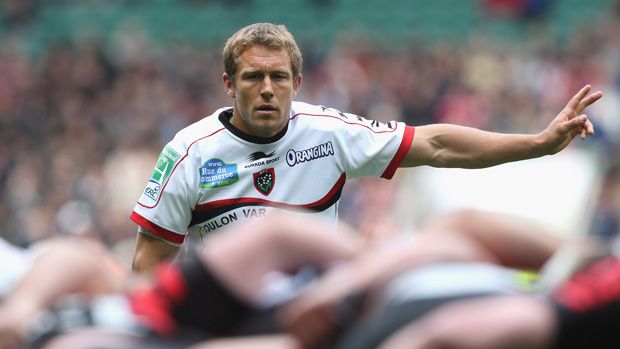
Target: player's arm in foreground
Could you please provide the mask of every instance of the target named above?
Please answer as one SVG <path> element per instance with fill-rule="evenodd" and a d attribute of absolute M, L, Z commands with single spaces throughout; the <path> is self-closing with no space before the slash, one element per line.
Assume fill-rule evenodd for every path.
<path fill-rule="evenodd" d="M 213 236 L 202 251 L 176 263 L 163 264 L 155 271 L 152 285 L 134 291 L 130 297 L 135 314 L 151 324 L 150 328 L 165 336 L 172 336 L 180 326 L 197 329 L 203 332 L 217 335 L 231 331 L 258 308 L 265 300 L 264 288 L 265 276 L 272 272 L 293 273 L 306 266 L 313 266 L 319 269 L 326 269 L 335 262 L 350 259 L 361 250 L 362 238 L 351 232 L 346 232 L 344 226 L 339 226 L 336 233 L 332 224 L 326 223 L 314 217 L 288 214 L 277 214 L 258 220 L 235 225 L 225 232 Z M 162 313 L 171 315 L 166 317 L 152 316 Z M 164 292 L 159 290 L 173 290 Z"/>
<path fill-rule="evenodd" d="M 555 117 L 544 131 L 534 135 L 493 133 L 463 126 L 444 124 L 438 124 L 416 127 L 414 139 L 407 154 L 404 159 L 401 166 L 406 167 L 425 165 L 438 167 L 482 168 L 510 162 L 540 157 L 557 153 L 566 147 L 576 135 L 580 134 L 581 138 L 585 138 L 594 134 L 593 126 L 586 115 L 582 114 L 585 108 L 597 101 L 603 94 L 599 91 L 588 95 L 591 89 L 591 85 L 586 85 L 574 96 L 570 100 L 564 109 Z"/>
<path fill-rule="evenodd" d="M 556 328 L 556 320 L 554 316 L 553 308 L 549 302 L 540 298 L 522 295 L 504 295 L 451 302 L 440 307 L 422 318 L 403 327 L 385 340 L 379 349 L 432 349 L 436 348 L 471 349 L 516 349 L 520 348 L 535 349 L 551 349 Z"/>
<path fill-rule="evenodd" d="M 513 295 L 495 296 L 470 300 L 461 300 L 443 305 L 421 319 L 404 327 L 387 339 L 379 349 L 429 349 L 434 348 L 473 349 L 507 349 L 526 348 L 531 349 L 618 348 L 620 344 L 620 332 L 616 329 L 620 319 L 620 260 L 614 255 L 595 260 L 581 268 L 568 279 L 552 290 L 547 298 L 528 295 Z"/>
<path fill-rule="evenodd" d="M 512 268 L 536 270 L 540 269 L 562 245 L 565 241 L 559 236 L 566 236 L 566 233 L 556 231 L 511 215 L 472 209 L 462 209 L 446 214 L 438 215 L 426 220 L 420 227 L 421 230 L 437 234 L 455 234 L 464 235 L 469 239 L 473 239 L 479 246 L 483 246 L 485 250 L 492 254 L 499 264 Z"/>
<path fill-rule="evenodd" d="M 267 335 L 251 336 L 210 340 L 204 342 L 190 347 L 187 349 L 301 349 L 301 348 L 295 338 L 289 335 L 280 334 L 278 335 Z"/>
<path fill-rule="evenodd" d="M 135 273 L 147 273 L 152 271 L 156 265 L 162 261 L 169 259 L 175 256 L 179 248 L 151 235 L 152 233 L 145 231 L 140 231 L 145 228 L 139 228 L 134 255 L 132 263 L 132 271 Z"/>
<path fill-rule="evenodd" d="M 101 294 L 121 292 L 125 284 L 126 271 L 107 254 L 104 247 L 95 242 L 76 239 L 60 239 L 47 242 L 39 256 L 34 260 L 28 271 L 14 287 L 11 292 L 0 305 L 0 348 L 8 348 L 19 347 L 25 337 L 27 330 L 39 313 L 49 307 L 62 296 L 72 293 L 79 293 L 89 296 Z"/>
<path fill-rule="evenodd" d="M 233 227 L 230 231 L 214 236 L 201 254 L 201 260 L 233 293 L 252 304 L 258 300 L 264 278 L 269 272 L 278 271 L 286 273 L 295 272 L 300 268 L 308 265 L 326 269 L 334 262 L 353 258 L 361 249 L 362 239 L 343 224 L 339 225 L 337 233 L 332 225 L 312 216 L 304 217 L 280 213 L 252 222 Z"/>

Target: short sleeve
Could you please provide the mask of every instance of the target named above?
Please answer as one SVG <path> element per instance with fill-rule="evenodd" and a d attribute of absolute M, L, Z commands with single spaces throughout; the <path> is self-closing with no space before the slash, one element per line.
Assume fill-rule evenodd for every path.
<path fill-rule="evenodd" d="M 155 165 L 152 173 L 130 217 L 133 221 L 159 238 L 174 245 L 179 245 L 183 243 L 191 217 L 192 202 L 193 200 L 188 183 L 194 180 L 191 176 L 191 171 L 187 171 L 187 151 L 178 146 L 174 140 L 164 147 Z"/>
<path fill-rule="evenodd" d="M 416 129 L 401 122 L 393 121 L 386 123 L 355 117 L 354 122 L 346 122 L 346 126 L 337 133 L 338 141 L 346 151 L 342 154 L 348 177 L 379 176 L 387 179 L 391 179 L 408 151 Z"/>

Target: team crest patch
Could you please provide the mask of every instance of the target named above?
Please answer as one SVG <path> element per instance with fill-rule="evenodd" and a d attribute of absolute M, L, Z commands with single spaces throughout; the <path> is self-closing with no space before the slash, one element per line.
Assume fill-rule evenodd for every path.
<path fill-rule="evenodd" d="M 239 176 L 236 163 L 228 164 L 220 159 L 209 159 L 199 168 L 200 182 L 200 188 L 214 188 L 231 185 L 239 181 Z"/>
<path fill-rule="evenodd" d="M 258 172 L 253 173 L 254 185 L 257 190 L 263 195 L 268 196 L 272 191 L 275 184 L 275 168 L 267 168 L 269 169 L 264 169 Z"/>

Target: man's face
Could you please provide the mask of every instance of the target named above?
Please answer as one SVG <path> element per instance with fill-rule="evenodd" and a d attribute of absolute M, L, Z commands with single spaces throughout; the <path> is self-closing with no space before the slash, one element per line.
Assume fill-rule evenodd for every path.
<path fill-rule="evenodd" d="M 283 49 L 274 49 L 258 45 L 254 45 L 244 51 L 238 59 L 236 72 L 232 78 L 226 74 L 222 75 L 227 94 L 235 100 L 233 119 L 234 126 L 245 133 L 256 136 L 265 137 L 273 136 L 283 129 L 288 121 L 292 100 L 301 86 L 301 74 L 294 80 L 289 54 Z"/>

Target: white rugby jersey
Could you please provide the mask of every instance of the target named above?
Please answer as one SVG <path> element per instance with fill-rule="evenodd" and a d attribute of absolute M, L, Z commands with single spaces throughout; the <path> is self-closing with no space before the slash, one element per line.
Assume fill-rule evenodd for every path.
<path fill-rule="evenodd" d="M 382 123 L 329 108 L 293 101 L 289 123 L 281 132 L 270 138 L 255 137 L 242 133 L 231 125 L 232 108 L 224 108 L 180 131 L 163 149 L 145 189 L 131 215 L 132 220 L 168 243 L 180 246 L 189 234 L 193 240 L 201 240 L 208 235 L 232 223 L 262 216 L 275 209 L 304 209 L 316 212 L 336 222 L 338 217 L 338 202 L 346 179 L 361 176 L 379 176 L 390 179 L 408 150 L 414 136 L 414 128 L 399 122 Z"/>

